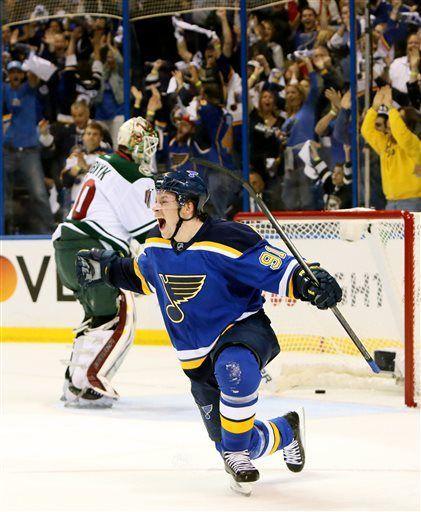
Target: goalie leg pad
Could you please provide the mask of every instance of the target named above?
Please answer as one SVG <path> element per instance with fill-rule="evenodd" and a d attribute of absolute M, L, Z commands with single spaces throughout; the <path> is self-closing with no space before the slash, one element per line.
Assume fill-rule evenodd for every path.
<path fill-rule="evenodd" d="M 92 363 L 88 368 L 87 375 L 89 382 L 96 391 L 109 396 L 116 396 L 116 393 L 112 387 L 110 381 L 121 365 L 134 341 L 136 322 L 136 313 L 134 301 L 134 296 L 132 292 L 122 290 L 120 297 L 120 304 L 118 316 L 118 322 L 112 335 L 105 344 Z"/>
<path fill-rule="evenodd" d="M 82 390 L 91 388 L 99 393 L 113 398 L 118 397 L 118 393 L 111 387 L 110 381 L 122 363 L 134 339 L 136 321 L 134 299 L 132 292 L 121 291 L 119 301 L 119 310 L 117 316 L 109 322 L 98 327 L 86 330 L 83 335 L 77 338 L 73 352 L 70 370 L 71 383 L 74 387 Z"/>

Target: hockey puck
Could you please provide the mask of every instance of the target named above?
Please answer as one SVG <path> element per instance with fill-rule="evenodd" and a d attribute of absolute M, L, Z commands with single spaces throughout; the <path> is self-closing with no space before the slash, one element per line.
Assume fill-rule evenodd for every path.
<path fill-rule="evenodd" d="M 316 389 L 315 392 L 317 394 L 325 394 L 326 392 L 326 390 L 322 389 Z"/>

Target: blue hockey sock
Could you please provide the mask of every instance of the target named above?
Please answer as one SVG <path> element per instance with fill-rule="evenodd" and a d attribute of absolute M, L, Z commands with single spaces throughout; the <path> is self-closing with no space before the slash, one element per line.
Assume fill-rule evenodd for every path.
<path fill-rule="evenodd" d="M 248 348 L 236 344 L 225 349 L 219 355 L 215 364 L 215 375 L 221 392 L 220 403 L 222 451 L 241 451 L 249 448 L 254 422 L 256 406 L 258 399 L 258 388 L 261 378 L 259 366 L 255 356 Z"/>
<path fill-rule="evenodd" d="M 255 420 L 255 424 L 253 430 L 249 449 L 251 458 L 254 459 L 267 455 L 269 455 L 289 445 L 293 440 L 293 432 L 292 428 L 288 422 L 284 417 L 279 417 L 266 421 Z"/>
<path fill-rule="evenodd" d="M 267 444 L 267 438 L 264 433 L 266 428 L 261 421 L 255 419 L 255 423 L 252 431 L 250 443 L 249 448 L 250 458 L 255 459 L 259 458 L 262 454 Z"/>

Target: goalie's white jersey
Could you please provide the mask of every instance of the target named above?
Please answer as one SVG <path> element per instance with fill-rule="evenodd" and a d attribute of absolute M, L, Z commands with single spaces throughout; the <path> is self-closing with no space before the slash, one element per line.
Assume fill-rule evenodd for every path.
<path fill-rule="evenodd" d="M 129 254 L 129 245 L 132 237 L 142 241 L 143 235 L 151 229 L 156 223 L 151 207 L 155 200 L 155 189 L 153 179 L 144 176 L 139 170 L 138 165 L 118 153 L 100 156 L 91 167 L 85 177 L 79 194 L 65 222 L 59 226 L 53 236 L 53 240 L 59 238 L 62 226 L 81 232 L 101 241 L 104 246 Z"/>

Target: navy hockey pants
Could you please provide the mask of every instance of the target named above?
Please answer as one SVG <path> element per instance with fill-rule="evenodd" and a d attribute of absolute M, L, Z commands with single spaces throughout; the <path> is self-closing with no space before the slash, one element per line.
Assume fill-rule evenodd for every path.
<path fill-rule="evenodd" d="M 229 346 L 240 345 L 248 348 L 255 356 L 261 371 L 280 351 L 279 343 L 267 317 L 262 309 L 255 314 L 241 321 L 237 322 L 234 326 L 221 336 L 208 358 L 194 375 L 188 371 L 185 372 L 191 380 L 191 391 L 211 440 L 215 442 L 221 442 L 221 427 L 219 410 L 220 396 L 220 390 L 214 374 L 214 368 L 216 360 L 223 350 Z"/>

